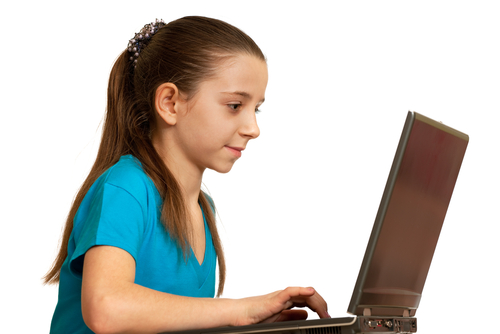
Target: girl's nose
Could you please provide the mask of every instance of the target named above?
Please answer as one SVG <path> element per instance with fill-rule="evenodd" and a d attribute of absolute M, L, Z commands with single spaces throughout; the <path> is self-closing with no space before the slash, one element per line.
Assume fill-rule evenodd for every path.
<path fill-rule="evenodd" d="M 248 113 L 250 115 L 246 117 L 245 116 L 245 121 L 243 125 L 241 126 L 240 131 L 240 135 L 248 138 L 253 139 L 257 138 L 260 134 L 260 130 L 258 126 L 255 112 L 250 113 L 252 114 Z"/>

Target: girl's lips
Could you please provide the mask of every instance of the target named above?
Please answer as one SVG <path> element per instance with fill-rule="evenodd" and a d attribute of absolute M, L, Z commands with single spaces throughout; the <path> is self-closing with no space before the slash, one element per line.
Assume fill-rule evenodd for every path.
<path fill-rule="evenodd" d="M 235 147 L 225 146 L 229 151 L 231 153 L 235 156 L 239 158 L 243 154 L 240 152 L 244 150 L 244 148 Z"/>

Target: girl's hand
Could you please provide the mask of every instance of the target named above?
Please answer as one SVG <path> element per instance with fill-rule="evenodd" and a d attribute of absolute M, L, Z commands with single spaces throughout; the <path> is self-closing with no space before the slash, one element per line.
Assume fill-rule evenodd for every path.
<path fill-rule="evenodd" d="M 242 317 L 237 317 L 237 325 L 244 325 L 262 322 L 272 322 L 294 320 L 302 320 L 307 318 L 307 311 L 303 310 L 290 310 L 294 307 L 308 307 L 319 315 L 320 318 L 330 318 L 327 309 L 327 305 L 323 298 L 312 288 L 294 287 L 289 287 L 284 290 L 274 292 L 267 295 L 242 299 L 240 300 L 243 304 L 244 310 L 238 314 Z"/>

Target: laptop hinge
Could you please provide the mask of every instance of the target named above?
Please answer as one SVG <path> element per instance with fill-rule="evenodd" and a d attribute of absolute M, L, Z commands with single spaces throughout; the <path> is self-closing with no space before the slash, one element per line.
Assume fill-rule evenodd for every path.
<path fill-rule="evenodd" d="M 363 316 L 372 316 L 372 309 L 370 308 L 364 308 L 363 311 Z M 410 311 L 408 309 L 404 309 L 406 310 L 403 310 L 403 317 L 410 317 Z"/>

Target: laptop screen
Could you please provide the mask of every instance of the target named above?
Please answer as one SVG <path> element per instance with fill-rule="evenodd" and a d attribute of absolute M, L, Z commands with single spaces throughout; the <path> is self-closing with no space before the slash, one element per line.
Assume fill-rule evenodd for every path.
<path fill-rule="evenodd" d="M 450 200 L 468 142 L 468 136 L 462 133 L 416 113 L 409 112 L 371 235 L 362 265 L 348 310 L 350 314 L 362 315 L 364 310 L 369 310 L 372 315 L 384 315 L 403 316 L 406 309 L 411 316 L 415 314 Z"/>

